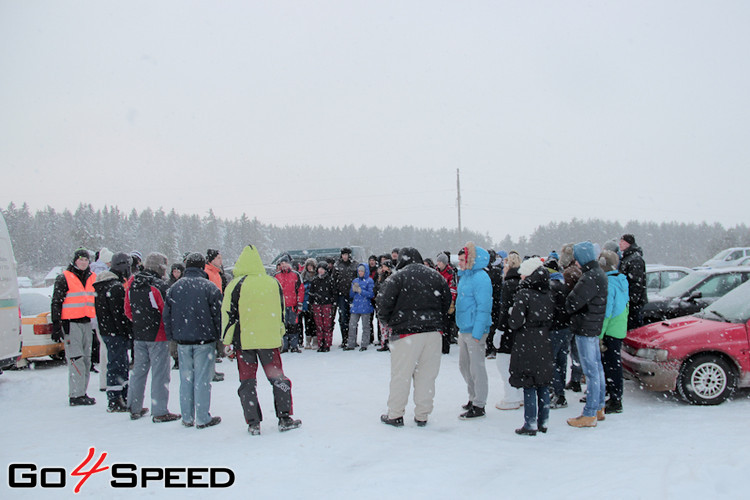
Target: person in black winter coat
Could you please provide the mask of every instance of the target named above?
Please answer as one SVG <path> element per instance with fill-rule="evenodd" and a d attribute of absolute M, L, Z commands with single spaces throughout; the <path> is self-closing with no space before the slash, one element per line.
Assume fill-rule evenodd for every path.
<path fill-rule="evenodd" d="M 357 261 L 352 259 L 352 250 L 347 247 L 341 248 L 340 258 L 334 265 L 332 275 L 335 286 L 336 298 L 336 304 L 339 315 L 339 325 L 342 337 L 342 347 L 346 346 L 348 342 L 348 338 L 351 304 L 352 300 L 349 294 L 352 281 L 357 277 L 357 268 L 359 264 Z"/>
<path fill-rule="evenodd" d="M 523 389 L 524 399 L 524 425 L 515 432 L 519 434 L 534 436 L 538 431 L 546 433 L 550 407 L 549 386 L 551 384 L 554 371 L 549 333 L 554 314 L 554 305 L 550 292 L 549 273 L 540 258 L 529 258 L 521 264 L 519 272 L 522 278 L 515 295 L 511 313 L 508 320 L 509 327 L 514 333 L 514 338 L 510 364 L 510 385 Z"/>
<path fill-rule="evenodd" d="M 570 326 L 575 338 L 582 367 L 587 382 L 586 403 L 581 416 L 567 420 L 568 424 L 575 427 L 595 427 L 598 420 L 604 420 L 605 381 L 599 345 L 599 335 L 601 334 L 606 311 L 608 284 L 607 278 L 598 263 L 593 243 L 587 241 L 574 245 L 574 255 L 577 265 L 581 267 L 582 275 L 566 299 L 565 310 L 571 317 Z"/>
<path fill-rule="evenodd" d="M 97 318 L 101 336 L 107 350 L 107 384 L 108 412 L 124 412 L 128 410 L 127 399 L 129 372 L 128 350 L 132 334 L 132 323 L 127 317 L 124 310 L 125 292 L 124 284 L 130 275 L 131 263 L 131 257 L 124 253 L 117 253 L 112 256 L 110 270 L 98 274 L 94 286 L 96 293 L 95 305 Z"/>
<path fill-rule="evenodd" d="M 504 386 L 504 392 L 503 399 L 496 404 L 496 408 L 503 410 L 512 410 L 520 408 L 523 396 L 521 392 L 509 384 L 509 374 L 510 358 L 513 343 L 514 333 L 509 327 L 508 323 L 511 307 L 513 306 L 515 294 L 521 280 L 518 270 L 521 264 L 521 257 L 517 252 L 511 251 L 508 255 L 506 264 L 504 268 L 505 274 L 502 286 L 499 328 L 502 332 L 496 356 L 497 364 Z"/>
<path fill-rule="evenodd" d="M 206 262 L 202 254 L 193 253 L 188 256 L 184 275 L 167 292 L 163 315 L 165 331 L 167 339 L 177 341 L 180 373 L 180 405 L 183 425 L 189 427 L 193 425 L 200 428 L 216 425 L 221 421 L 220 417 L 210 415 L 211 381 L 214 374 L 215 344 L 221 335 L 221 317 L 222 291 L 210 281 L 204 269 Z"/>
<path fill-rule="evenodd" d="M 569 353 L 572 336 L 569 327 L 570 317 L 565 311 L 565 300 L 570 290 L 566 284 L 563 275 L 560 271 L 558 261 L 549 258 L 545 265 L 550 273 L 550 294 L 555 306 L 553 320 L 550 329 L 550 338 L 555 371 L 552 386 L 552 394 L 550 406 L 554 409 L 567 407 L 565 391 L 567 368 L 567 358 Z"/>
<path fill-rule="evenodd" d="M 486 354 L 489 359 L 495 359 L 497 350 L 494 344 L 494 339 L 496 330 L 500 329 L 500 321 L 502 313 L 502 298 L 503 276 L 503 271 L 501 266 L 495 264 L 497 257 L 495 250 L 489 250 L 490 256 L 490 263 L 486 269 L 492 284 L 492 314 L 491 312 L 492 323 L 487 340 Z"/>
<path fill-rule="evenodd" d="M 399 427 L 404 425 L 403 418 L 412 383 L 414 387 L 415 419 L 418 426 L 425 426 L 432 410 L 435 391 L 435 380 L 439 372 L 442 346 L 441 335 L 447 331 L 447 315 L 452 299 L 450 290 L 444 278 L 436 271 L 425 266 L 421 255 L 416 249 L 407 247 L 400 250 L 397 270 L 381 287 L 376 299 L 378 315 L 382 322 L 392 329 L 389 344 L 391 352 L 391 377 L 387 413 L 381 416 L 381 421 L 385 424 Z"/>
<path fill-rule="evenodd" d="M 310 281 L 308 290 L 309 294 L 309 304 L 312 311 L 316 327 L 316 331 L 319 345 L 318 352 L 329 352 L 332 343 L 333 329 L 333 312 L 336 299 L 335 286 L 332 278 L 328 270 L 328 264 L 322 261 L 317 263 L 317 276 Z"/>
<path fill-rule="evenodd" d="M 637 328 L 643 325 L 643 319 L 642 310 L 648 301 L 647 296 L 646 269 L 645 262 L 643 258 L 643 250 L 636 244 L 635 237 L 631 234 L 624 234 L 620 240 L 619 245 L 622 255 L 619 267 L 619 271 L 626 276 L 628 281 L 629 293 L 629 299 L 628 330 Z"/>

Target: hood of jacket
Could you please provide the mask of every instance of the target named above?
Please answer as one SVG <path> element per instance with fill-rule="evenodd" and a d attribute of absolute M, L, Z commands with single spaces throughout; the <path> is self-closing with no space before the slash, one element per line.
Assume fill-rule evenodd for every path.
<path fill-rule="evenodd" d="M 255 275 L 265 275 L 266 273 L 265 269 L 258 251 L 253 245 L 248 245 L 243 250 L 235 264 L 234 271 L 234 276 Z"/>
<path fill-rule="evenodd" d="M 468 242 L 464 248 L 466 259 L 466 270 L 478 271 L 488 266 L 490 259 L 489 251 L 477 246 L 472 242 Z"/>
<path fill-rule="evenodd" d="M 416 264 L 423 264 L 423 260 L 421 255 L 419 251 L 415 248 L 411 247 L 405 247 L 399 250 L 399 254 L 398 261 L 396 269 L 401 269 L 407 265 Z"/>
<path fill-rule="evenodd" d="M 519 283 L 519 289 L 528 289 L 543 292 L 549 291 L 550 287 L 550 275 L 548 270 L 544 267 L 540 266 Z"/>
<path fill-rule="evenodd" d="M 106 270 L 96 275 L 95 283 L 101 283 L 101 282 L 114 280 L 121 281 L 120 277 L 116 274 L 110 270 Z"/>

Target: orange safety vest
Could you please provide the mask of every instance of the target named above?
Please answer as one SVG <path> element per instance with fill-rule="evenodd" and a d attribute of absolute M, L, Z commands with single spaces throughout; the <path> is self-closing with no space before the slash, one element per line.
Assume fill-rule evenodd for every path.
<path fill-rule="evenodd" d="M 74 273 L 66 270 L 63 273 L 66 279 L 68 287 L 68 292 L 63 302 L 61 318 L 64 320 L 78 319 L 86 317 L 93 318 L 96 316 L 95 309 L 95 292 L 93 286 L 97 274 L 92 273 L 87 280 L 85 287 Z"/>

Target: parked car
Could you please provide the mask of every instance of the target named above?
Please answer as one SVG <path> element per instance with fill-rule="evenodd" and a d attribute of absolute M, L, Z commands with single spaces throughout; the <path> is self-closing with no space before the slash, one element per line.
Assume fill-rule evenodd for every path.
<path fill-rule="evenodd" d="M 646 274 L 647 292 L 649 295 L 657 293 L 678 281 L 693 271 L 692 269 L 686 267 L 678 266 L 656 265 L 646 264 Z"/>
<path fill-rule="evenodd" d="M 643 318 L 645 324 L 656 322 L 692 314 L 699 311 L 738 286 L 750 279 L 750 267 L 733 267 L 729 268 L 707 269 L 694 271 L 675 283 L 656 294 L 649 295 L 649 302 L 643 307 Z"/>
<path fill-rule="evenodd" d="M 689 403 L 700 405 L 714 405 L 722 403 L 739 387 L 750 387 L 750 283 L 745 283 L 696 314 L 649 325 L 630 331 L 623 343 L 622 362 L 625 375 L 639 382 L 644 389 L 655 391 L 675 391 Z"/>
<path fill-rule="evenodd" d="M 321 248 L 307 249 L 289 250 L 282 252 L 276 256 L 270 265 L 265 266 L 267 273 L 273 275 L 276 271 L 276 266 L 283 256 L 288 255 L 292 261 L 297 261 L 301 266 L 307 258 L 314 258 L 319 261 L 324 260 L 329 257 L 336 259 L 340 258 L 341 247 L 331 247 L 329 248 Z M 349 246 L 352 250 L 351 258 L 361 263 L 366 262 L 368 257 L 364 248 L 360 246 Z"/>
<path fill-rule="evenodd" d="M 734 247 L 723 250 L 710 259 L 703 263 L 701 267 L 707 267 L 712 268 L 737 266 L 743 258 L 750 257 L 750 247 Z"/>
<path fill-rule="evenodd" d="M 52 329 L 50 308 L 53 288 L 19 288 L 23 341 L 21 358 L 15 365 L 20 368 L 28 366 L 28 359 L 49 356 L 55 359 L 63 359 L 65 355 L 63 342 L 53 342 L 51 338 Z"/>

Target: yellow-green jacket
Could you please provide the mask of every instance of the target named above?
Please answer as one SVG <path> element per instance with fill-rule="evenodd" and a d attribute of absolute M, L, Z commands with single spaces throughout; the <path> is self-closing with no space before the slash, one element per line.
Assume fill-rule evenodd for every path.
<path fill-rule="evenodd" d="M 240 346 L 242 350 L 279 348 L 282 344 L 282 338 L 285 332 L 283 311 L 284 307 L 283 293 L 278 281 L 272 277 L 267 275 L 257 249 L 251 245 L 245 247 L 235 265 L 234 272 L 235 278 L 226 286 L 222 307 L 222 322 L 223 342 L 226 346 L 234 342 L 235 326 L 227 328 L 233 292 L 240 280 L 245 276 L 241 286 L 238 305 L 240 330 Z"/>

